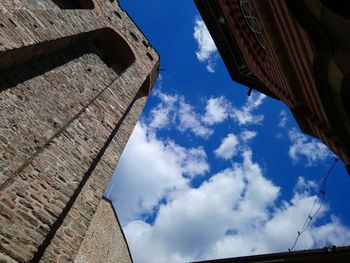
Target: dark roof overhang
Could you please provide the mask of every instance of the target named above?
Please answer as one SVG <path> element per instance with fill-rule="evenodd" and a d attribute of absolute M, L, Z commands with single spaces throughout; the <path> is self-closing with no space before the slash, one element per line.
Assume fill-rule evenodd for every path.
<path fill-rule="evenodd" d="M 334 262 L 341 263 L 345 263 L 349 261 L 350 255 L 350 246 L 340 247 L 334 247 L 328 247 L 317 249 L 306 250 L 286 252 L 266 254 L 240 257 L 232 258 L 209 260 L 196 262 L 199 263 L 232 263 L 236 262 L 243 263 L 266 263 L 289 262 L 322 263 Z"/>

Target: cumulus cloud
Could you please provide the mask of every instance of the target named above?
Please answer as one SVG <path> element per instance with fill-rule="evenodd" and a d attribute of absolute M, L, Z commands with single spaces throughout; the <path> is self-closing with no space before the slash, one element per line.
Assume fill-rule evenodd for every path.
<path fill-rule="evenodd" d="M 195 135 L 205 138 L 208 138 L 213 132 L 213 130 L 207 127 L 203 124 L 202 123 L 199 115 L 195 113 L 191 105 L 188 104 L 183 101 L 180 101 L 180 103 L 178 111 L 179 124 L 178 129 L 181 131 L 191 130 Z"/>
<path fill-rule="evenodd" d="M 235 122 L 241 126 L 261 124 L 265 117 L 261 114 L 256 114 L 256 112 L 262 104 L 266 96 L 258 93 L 254 93 L 250 96 L 249 96 L 246 102 L 242 107 L 238 108 L 234 106 L 223 96 L 218 97 L 214 98 L 210 98 L 207 102 L 205 109 L 205 113 L 202 118 L 203 122 L 209 125 L 217 124 L 222 122 L 229 118 L 233 119 Z"/>
<path fill-rule="evenodd" d="M 254 110 L 255 112 L 261 105 L 266 97 L 264 94 L 254 93 L 250 96 L 249 96 L 247 101 L 245 105 L 239 109 L 233 109 L 231 115 L 232 118 L 240 125 L 244 125 L 259 124 L 263 121 L 264 117 L 262 114 L 254 114 Z"/>
<path fill-rule="evenodd" d="M 187 186 L 191 178 L 203 175 L 209 171 L 209 166 L 206 154 L 202 147 L 185 149 L 171 141 L 161 141 L 150 131 L 143 124 L 139 123 L 136 126 L 120 160 L 113 179 L 116 182 L 109 184 L 113 186 L 113 191 L 109 198 L 115 202 L 122 223 L 132 219 L 142 219 L 142 215 L 147 214 L 152 214 L 154 210 L 162 199 L 167 197 L 170 192 Z"/>
<path fill-rule="evenodd" d="M 234 134 L 230 133 L 222 141 L 220 145 L 214 152 L 217 157 L 227 160 L 230 159 L 235 156 L 238 152 L 239 141 L 237 137 Z"/>
<path fill-rule="evenodd" d="M 205 124 L 211 125 L 225 121 L 229 116 L 230 110 L 231 112 L 232 107 L 231 103 L 223 96 L 219 96 L 221 97 L 214 98 L 210 98 L 207 102 L 205 109 L 206 110 L 204 115 L 202 118 Z"/>
<path fill-rule="evenodd" d="M 283 251 L 291 247 L 297 232 L 303 224 L 316 198 L 303 188 L 303 192 L 296 186 L 295 194 L 290 201 L 284 201 L 277 207 L 276 202 L 280 194 L 280 188 L 263 176 L 260 166 L 252 160 L 252 151 L 247 149 L 242 154 L 242 163 L 235 163 L 230 167 L 214 175 L 197 189 L 188 187 L 174 192 L 168 203 L 160 205 L 159 211 L 154 223 L 150 224 L 137 220 L 132 220 L 127 223 L 124 228 L 135 262 L 184 262 L 188 261 Z M 306 249 L 323 246 L 329 243 L 337 245 L 344 245 L 350 241 L 350 229 L 344 226 L 337 217 L 332 216 L 330 221 L 320 224 L 312 224 L 309 230 L 302 235 L 297 247 Z M 325 207 L 321 210 L 318 218 L 322 218 L 329 208 Z M 310 184 L 304 180 L 299 180 L 299 186 Z"/>
<path fill-rule="evenodd" d="M 289 156 L 295 163 L 306 160 L 306 166 L 315 166 L 318 162 L 323 161 L 327 159 L 333 155 L 328 149 L 326 145 L 316 139 L 312 139 L 304 134 L 300 133 L 296 129 L 292 129 L 289 133 L 289 138 L 292 143 L 289 149 Z"/>
<path fill-rule="evenodd" d="M 150 118 L 138 123 L 119 162 L 114 178 L 114 188 L 110 196 L 117 210 L 135 262 L 183 262 L 281 251 L 285 251 L 292 246 L 296 233 L 303 225 L 317 196 L 313 194 L 317 184 L 300 176 L 295 185 L 293 197 L 289 200 L 280 200 L 281 189 L 265 176 L 259 164 L 253 161 L 253 153 L 249 146 L 252 139 L 258 135 L 256 131 L 246 129 L 244 125 L 261 123 L 263 117 L 255 112 L 264 100 L 264 96 L 256 95 L 252 97 L 239 109 L 228 103 L 224 97 L 213 98 L 208 101 L 205 113 L 202 117 L 188 104 L 182 96 L 158 93 L 160 102 L 151 113 Z M 240 127 L 240 132 L 236 134 L 230 133 L 222 139 L 221 143 L 215 151 L 216 156 L 230 161 L 228 167 L 214 174 L 209 174 L 209 166 L 206 153 L 203 147 L 182 147 L 173 141 L 160 139 L 157 134 L 158 130 L 170 126 L 181 131 L 189 130 L 198 135 L 204 137 L 206 133 L 197 128 L 201 126 L 210 130 L 209 126 L 232 117 Z M 325 205 L 306 232 L 301 237 L 296 249 L 305 249 L 323 246 L 327 244 L 344 245 L 350 241 L 350 229 L 343 225 L 340 219 L 332 215 L 330 221 L 327 216 L 330 209 Z M 305 150 L 297 150 L 301 145 L 308 144 L 312 141 L 304 138 L 295 129 L 289 135 L 294 141 L 296 146 L 292 153 L 297 158 L 305 157 Z M 195 187 L 191 183 L 200 178 L 201 183 Z"/>
<path fill-rule="evenodd" d="M 244 143 L 245 142 L 249 142 L 249 141 L 257 136 L 257 132 L 255 131 L 243 130 L 245 131 L 242 131 L 240 136 Z"/>
<path fill-rule="evenodd" d="M 209 138 L 214 132 L 211 126 L 221 123 L 229 118 L 233 120 L 241 126 L 254 125 L 261 124 L 264 118 L 263 114 L 257 114 L 256 112 L 262 104 L 266 96 L 262 94 L 253 94 L 249 97 L 244 105 L 239 108 L 234 106 L 223 96 L 208 99 L 206 103 L 204 115 L 198 114 L 189 103 L 188 104 L 183 96 L 167 94 L 157 90 L 153 95 L 157 96 L 160 102 L 151 112 L 148 123 L 150 128 L 159 129 L 169 128 L 172 125 L 181 132 L 190 131 L 197 136 L 204 138 Z"/>
<path fill-rule="evenodd" d="M 177 95 L 171 95 L 163 93 L 159 91 L 155 91 L 155 95 L 159 97 L 160 101 L 160 103 L 155 107 L 154 107 L 150 113 L 151 117 L 151 121 L 149 125 L 152 128 L 161 129 L 169 126 L 171 116 L 176 110 L 176 104 L 179 99 Z"/>
<path fill-rule="evenodd" d="M 257 136 L 257 131 L 244 130 L 238 135 L 236 135 L 232 133 L 229 133 L 226 137 L 221 140 L 221 144 L 218 148 L 214 150 L 214 153 L 217 158 L 221 158 L 225 160 L 229 160 L 236 156 L 241 152 L 243 152 L 249 148 L 248 144 L 253 138 Z"/>
<path fill-rule="evenodd" d="M 217 49 L 213 40 L 203 20 L 198 17 L 195 20 L 194 30 L 194 34 L 193 35 L 198 45 L 198 51 L 196 51 L 196 56 L 199 61 L 207 64 L 206 68 L 207 68 L 208 72 L 213 73 L 215 72 L 215 68 L 217 57 Z"/>
<path fill-rule="evenodd" d="M 158 97 L 159 101 L 158 105 L 151 111 L 150 116 L 148 123 L 149 127 L 155 129 L 162 129 L 167 128 L 174 127 L 181 132 L 190 131 L 197 136 L 204 138 L 208 138 L 213 134 L 213 130 L 206 125 L 201 119 L 201 116 L 195 112 L 192 106 L 186 102 L 184 96 L 173 95 L 167 94 L 160 91 L 157 91 L 153 94 Z"/>

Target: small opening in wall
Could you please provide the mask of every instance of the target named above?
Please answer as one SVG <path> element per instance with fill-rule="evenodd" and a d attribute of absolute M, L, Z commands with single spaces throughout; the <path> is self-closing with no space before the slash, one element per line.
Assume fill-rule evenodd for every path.
<path fill-rule="evenodd" d="M 53 2 L 60 8 L 63 9 L 94 9 L 94 4 L 92 0 L 50 0 Z"/>
<path fill-rule="evenodd" d="M 0 22 L 0 27 L 4 27 L 5 26 L 1 23 Z"/>
<path fill-rule="evenodd" d="M 144 46 L 148 48 L 150 46 L 149 43 L 144 40 L 142 42 Z"/>
<path fill-rule="evenodd" d="M 13 24 L 16 28 L 17 26 L 17 25 L 13 20 L 9 18 L 8 20 L 12 23 L 10 24 Z"/>
<path fill-rule="evenodd" d="M 130 34 L 136 42 L 137 40 L 138 42 L 138 39 L 136 35 L 132 32 L 130 32 Z"/>
<path fill-rule="evenodd" d="M 152 61 L 154 60 L 153 56 L 148 52 L 146 54 L 148 58 Z"/>
<path fill-rule="evenodd" d="M 122 18 L 121 14 L 119 12 L 115 11 L 114 10 L 114 14 L 120 19 Z"/>

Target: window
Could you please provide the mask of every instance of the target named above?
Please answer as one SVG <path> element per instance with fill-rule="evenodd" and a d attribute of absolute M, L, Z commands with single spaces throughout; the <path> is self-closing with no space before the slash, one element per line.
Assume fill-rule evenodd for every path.
<path fill-rule="evenodd" d="M 254 15 L 253 8 L 250 2 L 250 0 L 240 0 L 240 7 L 246 22 L 253 33 L 258 42 L 263 49 L 265 49 L 265 39 L 263 34 L 260 28 L 259 23 L 257 19 Z"/>

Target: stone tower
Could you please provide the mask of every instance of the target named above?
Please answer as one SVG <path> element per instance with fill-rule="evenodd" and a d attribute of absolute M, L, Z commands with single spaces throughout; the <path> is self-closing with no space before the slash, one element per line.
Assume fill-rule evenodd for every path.
<path fill-rule="evenodd" d="M 88 258 L 84 253 L 94 254 L 94 239 L 103 244 L 103 237 L 119 231 L 109 203 L 102 199 L 102 194 L 111 176 L 117 161 L 142 110 L 157 75 L 159 57 L 141 32 L 115 0 L 0 0 L 0 262 L 71 262 Z M 106 262 L 117 262 L 116 249 L 105 244 L 105 252 L 111 254 Z M 101 224 L 101 220 L 107 220 L 106 224 Z"/>

